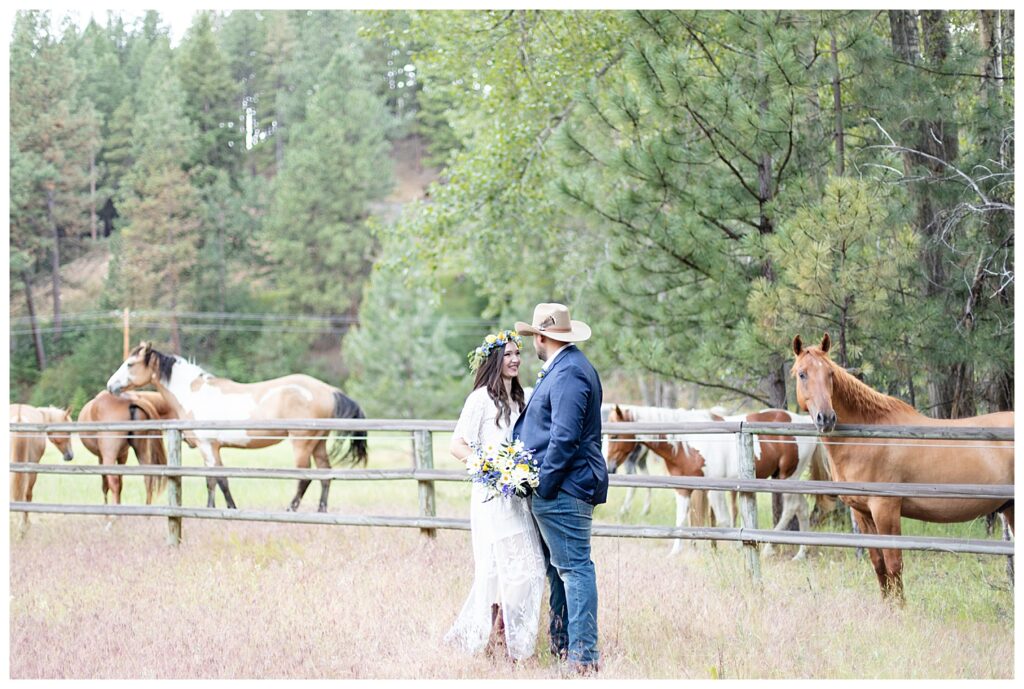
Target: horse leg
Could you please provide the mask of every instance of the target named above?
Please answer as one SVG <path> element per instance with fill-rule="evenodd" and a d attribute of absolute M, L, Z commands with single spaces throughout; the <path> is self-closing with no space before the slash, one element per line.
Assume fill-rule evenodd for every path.
<path fill-rule="evenodd" d="M 25 501 L 28 479 L 33 474 L 14 473 L 11 478 L 11 496 L 13 501 Z M 24 537 L 29 524 L 27 512 L 22 512 L 22 517 L 19 528 L 18 534 L 19 538 Z M 24 462 L 24 459 L 14 456 L 10 457 L 12 462 Z"/>
<path fill-rule="evenodd" d="M 628 513 L 636 490 L 634 486 L 628 486 L 624 500 L 619 512 L 620 516 L 624 516 Z M 631 459 L 627 459 L 623 466 L 625 475 L 634 475 L 636 472 L 636 463 Z"/>
<path fill-rule="evenodd" d="M 1003 530 L 1003 539 L 1007 541 L 1011 540 L 1013 536 L 1013 509 L 1012 507 L 1000 513 Z M 1011 588 L 1014 584 L 1014 556 L 1010 554 L 1007 558 L 1007 564 L 1006 569 Z"/>
<path fill-rule="evenodd" d="M 34 485 L 38 474 L 32 473 L 26 475 L 25 481 L 24 498 L 23 498 L 25 502 L 32 502 Z M 23 512 L 23 518 L 20 533 L 23 536 L 26 532 L 29 526 L 29 517 L 28 512 Z M 36 460 L 37 464 L 40 460 Z"/>
<path fill-rule="evenodd" d="M 794 500 L 796 504 L 796 514 L 800 531 L 806 533 L 810 531 L 810 519 L 808 502 L 806 497 L 801 494 L 792 494 L 791 496 Z M 806 558 L 807 547 L 805 544 L 801 544 L 796 555 L 791 560 L 802 560 Z"/>
<path fill-rule="evenodd" d="M 676 527 L 681 527 L 688 524 L 689 514 L 690 491 L 685 489 L 676 489 Z M 677 538 L 670 552 L 670 555 L 678 554 L 682 549 L 683 539 Z"/>
<path fill-rule="evenodd" d="M 139 465 L 149 465 L 150 461 L 146 436 L 140 434 L 128 443 L 134 452 Z M 156 477 L 152 476 L 144 476 L 144 482 L 146 493 L 146 505 L 150 505 L 152 501 L 152 497 L 154 481 Z"/>
<path fill-rule="evenodd" d="M 728 528 L 730 524 L 732 518 L 729 511 L 728 498 L 725 492 L 721 491 L 707 491 L 707 497 L 715 523 L 715 527 Z M 717 541 L 713 540 L 711 542 L 712 547 L 717 549 Z"/>
<path fill-rule="evenodd" d="M 229 509 L 236 509 L 236 506 L 230 493 L 227 478 L 221 478 L 207 477 L 208 499 L 207 508 L 215 508 L 215 491 L 217 486 L 220 486 L 222 494 L 225 498 L 226 504 Z M 197 445 L 204 459 L 204 464 L 208 467 L 223 467 L 219 453 L 219 445 L 212 443 L 199 441 Z"/>
<path fill-rule="evenodd" d="M 646 447 L 645 450 L 637 459 L 637 471 L 649 476 L 649 471 L 646 466 L 647 452 Z M 641 511 L 641 515 L 645 516 L 649 514 L 651 508 L 652 492 L 652 488 L 647 488 L 644 505 Z"/>
<path fill-rule="evenodd" d="M 773 531 L 778 531 L 785 530 L 785 526 L 794 515 L 797 508 L 795 504 L 791 499 L 791 494 L 780 494 L 776 493 L 772 495 L 782 495 L 778 501 L 780 509 L 779 516 L 774 525 Z M 764 544 L 763 552 L 766 557 L 770 557 L 774 555 L 774 544 L 770 542 Z M 773 512 L 776 501 L 773 500 Z"/>
<path fill-rule="evenodd" d="M 869 503 L 873 520 L 878 534 L 901 536 L 901 498 L 876 499 Z M 898 549 L 883 549 L 882 553 L 885 567 L 885 585 L 883 589 L 883 594 L 893 598 L 901 607 L 905 602 L 902 578 L 902 551 Z"/>
<path fill-rule="evenodd" d="M 313 449 L 312 453 L 318 469 L 330 469 L 331 467 L 325 439 L 317 442 Z M 331 483 L 331 479 L 321 480 L 322 489 L 318 510 L 318 512 L 327 513 L 328 496 Z"/>
<path fill-rule="evenodd" d="M 311 449 L 301 438 L 292 438 L 292 446 L 295 463 L 297 469 L 309 469 L 311 466 Z M 289 506 L 288 511 L 297 511 L 302 499 L 311 483 L 311 479 L 300 479 L 298 482 L 297 491 Z"/>
<path fill-rule="evenodd" d="M 878 580 L 884 601 L 886 593 L 886 573 L 884 560 L 881 549 L 876 548 L 868 548 L 869 556 Z M 853 523 L 858 528 L 858 533 L 867 534 L 873 534 L 877 533 L 873 522 L 870 513 L 858 510 L 851 507 L 850 511 L 853 518 Z"/>

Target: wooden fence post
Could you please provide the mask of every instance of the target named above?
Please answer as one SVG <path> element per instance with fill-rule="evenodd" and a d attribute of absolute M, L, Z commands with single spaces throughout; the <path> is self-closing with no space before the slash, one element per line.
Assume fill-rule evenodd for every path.
<path fill-rule="evenodd" d="M 417 429 L 414 433 L 414 447 L 415 469 L 419 470 L 428 469 L 433 469 L 433 456 L 432 435 L 430 431 Z M 436 517 L 435 487 L 433 480 L 419 480 L 419 512 L 421 517 Z M 430 538 L 436 537 L 437 530 L 433 528 L 421 528 L 421 533 Z"/>
<path fill-rule="evenodd" d="M 172 467 L 180 467 L 182 463 L 182 431 L 177 429 L 169 429 L 167 433 L 167 466 Z M 182 506 L 182 478 L 178 476 L 169 476 L 167 484 L 168 503 L 171 508 Z M 168 545 L 179 546 L 181 541 L 182 527 L 182 518 L 178 516 L 169 516 L 167 541 Z"/>
<path fill-rule="evenodd" d="M 753 437 L 750 433 L 742 432 L 738 434 L 739 452 L 739 479 L 754 479 L 756 475 L 753 444 Z M 740 494 L 740 506 L 743 528 L 748 529 L 757 529 L 757 516 L 756 493 L 746 492 Z M 761 575 L 760 571 L 758 550 L 756 541 L 743 541 L 746 551 L 748 571 L 755 581 L 760 580 Z"/>

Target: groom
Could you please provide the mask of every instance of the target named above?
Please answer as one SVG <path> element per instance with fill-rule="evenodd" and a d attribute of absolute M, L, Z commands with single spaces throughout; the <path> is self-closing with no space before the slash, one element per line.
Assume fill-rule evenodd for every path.
<path fill-rule="evenodd" d="M 593 507 L 606 501 L 608 486 L 607 467 L 601 451 L 601 419 L 602 387 L 597 373 L 583 353 L 572 343 L 588 340 L 592 331 L 585 323 L 571 320 L 567 306 L 551 303 L 536 306 L 532 324 L 517 322 L 515 328 L 520 335 L 533 335 L 538 358 L 545 362 L 530 400 L 512 430 L 539 462 L 539 484 L 532 498 L 532 510 L 544 543 L 550 589 L 550 632 L 552 652 L 568 659 L 572 669 L 584 674 L 598 670 L 597 631 L 597 595 L 595 569 L 589 555 Z"/>

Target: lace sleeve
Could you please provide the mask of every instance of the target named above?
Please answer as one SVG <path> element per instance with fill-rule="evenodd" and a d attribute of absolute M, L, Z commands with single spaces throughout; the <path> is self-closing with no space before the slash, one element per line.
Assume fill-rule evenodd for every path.
<path fill-rule="evenodd" d="M 479 442 L 481 437 L 481 428 L 485 411 L 482 397 L 478 394 L 471 393 L 467 398 L 454 430 L 454 437 L 461 438 L 468 444 Z"/>

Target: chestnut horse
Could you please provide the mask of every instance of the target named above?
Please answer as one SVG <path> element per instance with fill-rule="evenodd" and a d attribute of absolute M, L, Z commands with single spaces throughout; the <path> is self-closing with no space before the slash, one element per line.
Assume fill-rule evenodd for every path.
<path fill-rule="evenodd" d="M 934 441 L 924 441 L 858 438 L 856 444 L 844 443 L 825 436 L 822 440 L 828 452 L 831 473 L 835 480 L 842 482 L 946 483 L 1012 485 L 1014 481 L 1013 442 L 975 441 L 958 441 L 955 447 L 935 447 Z M 796 379 L 797 400 L 800 407 L 808 411 L 819 432 L 832 432 L 837 423 L 858 424 L 1013 428 L 1013 411 L 952 420 L 926 417 L 901 400 L 877 392 L 833 362 L 829 357 L 830 339 L 826 332 L 820 346 L 805 347 L 798 335 L 793 341 L 795 360 L 791 373 Z M 941 523 L 969 521 L 996 511 L 1003 512 L 1012 532 L 1013 528 L 1013 500 L 982 498 L 936 498 L 873 496 L 841 496 L 841 500 L 852 508 L 853 516 L 863 534 L 900 535 L 902 517 Z M 902 556 L 900 549 L 869 548 L 869 553 L 884 599 L 891 597 L 903 603 Z"/>
<path fill-rule="evenodd" d="M 141 431 L 130 433 L 115 431 L 79 432 L 79 438 L 86 449 L 99 458 L 101 465 L 123 465 L 127 462 L 129 447 L 133 450 L 140 465 L 167 465 L 166 453 L 160 431 Z M 78 416 L 78 422 L 118 422 L 138 420 L 156 420 L 177 418 L 170 406 L 160 393 L 139 391 L 116 396 L 104 390 L 84 405 Z M 122 476 L 117 475 L 101 476 L 104 504 L 108 503 L 108 490 L 112 495 L 114 504 L 121 505 Z M 146 504 L 151 505 L 154 492 L 160 494 L 166 487 L 166 476 L 145 476 Z"/>
<path fill-rule="evenodd" d="M 71 434 L 67 432 L 32 433 L 12 432 L 10 438 L 10 462 L 28 462 L 39 463 L 46 449 L 46 441 L 49 440 L 62 454 L 64 461 L 70 461 L 74 458 L 71 443 Z M 70 410 L 51 407 L 38 408 L 24 404 L 11 404 L 9 411 L 9 420 L 14 423 L 67 423 L 72 421 Z M 33 473 L 19 473 L 13 473 L 11 480 L 11 501 L 31 502 L 37 475 Z M 19 534 L 23 536 L 29 524 L 28 513 L 24 512 Z"/>
<path fill-rule="evenodd" d="M 193 420 L 258 420 L 364 418 L 361 408 L 338 389 L 312 377 L 299 374 L 248 384 L 213 376 L 180 356 L 163 354 L 142 341 L 108 380 L 107 388 L 112 394 L 152 384 L 166 400 L 178 418 Z M 198 430 L 186 432 L 185 437 L 195 442 L 207 466 L 222 466 L 220 451 L 221 447 L 261 448 L 280 443 L 284 434 L 290 438 L 297 469 L 309 468 L 311 456 L 320 469 L 330 468 L 332 460 L 366 464 L 366 438 L 357 434 L 339 433 L 351 439 L 347 452 L 343 454 L 337 443 L 329 450 L 322 430 Z M 236 508 L 226 478 L 208 478 L 208 507 L 214 507 L 215 487 L 219 485 L 228 507 Z M 290 512 L 297 509 L 312 480 L 302 479 L 289 508 Z M 330 479 L 323 481 L 318 511 L 326 513 Z"/>

